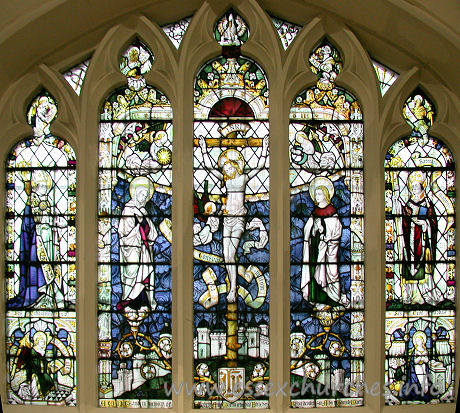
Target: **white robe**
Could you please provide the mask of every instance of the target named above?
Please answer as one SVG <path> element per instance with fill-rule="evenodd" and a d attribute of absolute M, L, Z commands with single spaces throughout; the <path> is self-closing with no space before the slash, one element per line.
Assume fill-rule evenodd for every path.
<path fill-rule="evenodd" d="M 302 266 L 301 289 L 305 300 L 309 301 L 309 296 L 311 280 L 310 268 L 311 264 L 310 261 L 317 264 L 314 273 L 314 278 L 328 296 L 336 302 L 346 306 L 350 305 L 345 294 L 341 294 L 338 266 L 338 253 L 342 229 L 342 225 L 336 212 L 334 216 L 323 217 L 324 227 L 322 232 L 323 236 L 319 243 L 317 257 L 310 257 L 310 249 L 311 237 L 315 235 L 320 229 L 322 219 L 319 217 L 310 217 L 305 226 L 304 231 L 303 264 Z"/>
<path fill-rule="evenodd" d="M 138 208 L 132 199 L 125 206 L 120 221 L 118 229 L 120 246 L 120 268 L 123 294 L 122 295 L 122 300 L 133 300 L 137 298 L 145 288 L 152 311 L 156 307 L 156 303 L 154 299 L 154 278 L 153 255 L 152 245 L 157 236 L 157 233 L 151 219 L 147 217 L 147 212 L 144 207 Z M 146 238 L 147 245 L 145 245 L 141 235 L 141 222 L 145 219 L 150 228 Z M 143 282 L 148 279 L 148 283 Z"/>

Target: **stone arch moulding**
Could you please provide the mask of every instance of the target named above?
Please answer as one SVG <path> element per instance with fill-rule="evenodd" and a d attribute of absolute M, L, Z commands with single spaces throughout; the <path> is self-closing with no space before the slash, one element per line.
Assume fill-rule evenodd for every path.
<path fill-rule="evenodd" d="M 336 84 L 349 90 L 359 99 L 366 114 L 366 120 L 378 118 L 379 96 L 375 73 L 370 62 L 368 53 L 351 29 L 334 19 L 328 18 L 321 18 L 304 27 L 286 53 L 286 59 L 284 63 L 283 78 L 285 82 L 285 96 L 291 99 L 303 88 L 307 85 L 314 84 L 316 76 L 308 68 L 308 57 L 315 46 L 324 39 L 328 39 L 341 53 L 343 58 L 343 68 L 336 80 Z M 370 86 L 375 84 L 375 87 Z"/>
<path fill-rule="evenodd" d="M 410 133 L 410 129 L 402 117 L 401 110 L 406 98 L 418 85 L 432 97 L 437 106 L 438 117 L 430 132 L 448 145 L 458 161 L 460 128 L 460 102 L 455 60 L 450 67 L 444 66 L 434 52 L 435 46 L 448 41 L 450 56 L 457 56 L 460 49 L 459 37 L 440 20 L 433 26 L 437 11 L 431 17 L 425 12 L 417 15 L 417 1 L 412 2 L 411 9 L 392 1 L 377 0 L 371 5 L 363 0 L 344 5 L 307 1 L 286 0 L 282 3 L 271 0 L 227 1 L 171 0 L 165 8 L 164 2 L 143 0 L 135 5 L 127 0 L 114 0 L 111 7 L 102 12 L 102 6 L 91 5 L 87 13 L 100 10 L 89 18 L 69 0 L 64 0 L 25 12 L 21 11 L 21 21 L 3 26 L 0 44 L 0 57 L 7 67 L 0 74 L 0 158 L 5 159 L 7 151 L 17 142 L 31 134 L 23 113 L 30 98 L 43 88 L 49 90 L 59 103 L 59 114 L 51 129 L 54 135 L 64 137 L 77 152 L 78 163 L 79 194 L 86 207 L 78 210 L 79 246 L 89 259 L 85 262 L 79 258 L 79 289 L 92 284 L 91 274 L 96 270 L 96 220 L 98 115 L 100 106 L 110 91 L 123 84 L 124 80 L 118 69 L 118 58 L 131 39 L 137 36 L 154 52 L 155 59 L 152 69 L 146 77 L 148 83 L 162 90 L 171 101 L 174 109 L 175 151 L 175 174 L 182 174 L 175 212 L 181 222 L 192 221 L 192 213 L 187 209 L 193 197 L 188 174 L 192 169 L 189 144 L 193 131 L 191 109 L 193 77 L 204 62 L 221 52 L 212 35 L 215 22 L 230 6 L 241 13 L 251 27 L 251 36 L 241 51 L 262 65 L 270 81 L 270 97 L 279 99 L 271 108 L 270 116 L 280 124 L 286 121 L 289 108 L 296 93 L 316 82 L 306 63 L 312 49 L 325 35 L 342 52 L 345 66 L 336 84 L 353 92 L 362 105 L 365 119 L 366 153 L 366 195 L 377 212 L 367 209 L 366 228 L 370 222 L 379 221 L 383 202 L 378 184 L 372 189 L 374 175 L 382 177 L 382 161 L 388 147 L 397 139 Z M 80 345 L 84 352 L 79 354 L 79 407 L 67 409 L 84 413 L 97 411 L 97 385 L 93 362 L 97 358 L 95 347 L 97 325 L 92 321 L 86 321 L 89 329 L 79 329 Z M 373 368 L 370 360 L 384 359 L 378 331 L 375 338 L 371 337 L 369 325 L 383 331 L 384 312 L 380 309 L 370 314 L 366 321 L 367 345 L 378 350 L 367 350 L 369 380 L 383 380 L 383 364 Z M 80 97 L 75 96 L 59 72 L 69 61 L 76 62 L 75 56 L 88 55 L 88 51 L 94 51 Z M 382 258 L 384 247 L 380 241 L 369 240 L 368 257 L 376 255 L 376 264 L 367 267 L 368 281 L 367 300 L 381 300 L 380 280 L 374 284 L 371 279 L 383 276 Z M 304 26 L 291 46 L 284 52 L 266 11 L 291 19 Z M 380 97 L 368 53 L 399 71 L 400 77 L 384 97 Z M 187 302 L 193 284 L 185 278 L 191 274 L 189 263 L 179 262 L 175 271 L 183 284 L 174 284 L 178 299 L 184 302 L 173 310 L 175 316 L 193 311 Z M 184 17 L 183 10 L 193 17 L 179 49 L 175 50 L 161 30 L 162 25 Z M 174 376 L 192 382 L 192 352 L 185 346 L 175 350 Z M 96 292 L 88 290 L 78 296 L 84 321 L 95 319 Z M 193 236 L 190 228 L 182 227 L 174 233 L 183 237 L 172 256 L 188 256 L 192 251 L 185 241 Z M 379 398 L 368 395 L 362 412 L 376 413 L 385 408 Z M 186 321 L 175 324 L 175 335 L 191 343 L 192 335 Z M 289 224 L 288 209 L 282 199 L 273 199 L 282 216 L 270 222 Z M 287 150 L 274 155 L 273 171 L 283 172 L 288 156 Z M 173 395 L 174 411 L 191 406 L 191 397 Z M 277 335 L 289 336 L 286 320 L 272 316 Z M 4 324 L 4 282 L 0 275 L 0 324 Z M 276 125 L 270 125 L 270 130 L 275 132 L 274 140 L 287 140 L 287 131 Z M 282 399 L 273 397 L 270 408 L 275 411 L 289 411 Z M 52 18 L 57 22 L 41 32 L 41 39 L 34 35 L 45 19 Z M 281 357 L 272 359 L 272 372 L 286 372 Z M 273 349 L 286 356 L 289 344 L 284 337 Z M 4 365 L 5 333 L 0 329 L 0 364 Z M 0 393 L 5 401 L 5 378 L 0 374 Z M 406 28 L 402 31 L 381 30 L 399 23 Z M 447 412 L 451 405 L 433 406 L 432 411 Z M 26 411 L 27 407 L 6 406 L 6 411 Z M 369 9 L 371 18 L 360 21 L 361 12 Z M 282 273 L 286 267 L 271 265 L 272 271 Z M 415 45 L 412 33 L 415 28 L 419 37 Z M 0 176 L 0 185 L 4 187 L 4 172 Z M 394 407 L 395 412 L 404 413 L 405 409 Z M 283 307 L 272 305 L 273 313 Z M 56 407 L 58 413 L 68 411 Z M 0 266 L 5 258 L 0 254 Z M 384 231 L 376 224 L 379 234 Z M 394 14 L 388 15 L 390 5 Z M 278 261 L 280 254 L 271 258 Z"/>
<path fill-rule="evenodd" d="M 436 120 L 430 129 L 430 134 L 443 140 L 452 152 L 455 159 L 458 159 L 458 145 L 455 140 L 458 135 L 458 127 L 449 119 L 455 111 L 456 103 L 449 90 L 442 86 L 433 88 L 430 84 L 425 87 L 424 83 L 420 81 L 420 68 L 416 67 L 403 74 L 394 85 L 396 90 L 390 90 L 386 99 L 383 99 L 383 110 L 379 121 L 383 132 L 381 143 L 382 156 L 395 141 L 410 134 L 411 129 L 403 117 L 402 112 L 402 108 L 407 98 L 414 90 L 418 88 L 424 92 L 435 103 L 437 116 Z"/>
<path fill-rule="evenodd" d="M 159 27 L 143 16 L 134 19 L 136 24 L 134 28 L 119 25 L 110 30 L 97 47 L 92 57 L 85 83 L 88 83 L 83 88 L 81 97 L 85 105 L 102 104 L 107 94 L 116 87 L 124 84 L 125 79 L 119 70 L 119 57 L 134 38 L 138 38 L 150 48 L 154 56 L 154 61 L 151 71 L 146 74 L 146 82 L 159 88 L 165 92 L 173 103 L 177 94 L 176 85 L 173 80 L 178 76 L 177 59 L 173 48 Z"/>
<path fill-rule="evenodd" d="M 80 110 L 79 103 L 71 93 L 61 75 L 52 68 L 42 64 L 36 68 L 33 72 L 24 76 L 12 85 L 6 94 L 0 100 L 0 106 L 4 102 L 5 109 L 0 117 L 0 121 L 9 126 L 0 135 L 3 142 L 11 143 L 10 147 L 18 140 L 30 135 L 30 129 L 27 131 L 26 109 L 32 98 L 42 89 L 48 90 L 55 98 L 59 106 L 59 113 L 57 118 L 51 126 L 52 132 L 58 136 L 66 136 L 66 140 L 70 143 L 76 152 L 78 152 L 78 125 L 80 117 Z M 17 129 L 17 133 L 12 131 Z M 8 105 L 9 100 L 12 104 Z"/>

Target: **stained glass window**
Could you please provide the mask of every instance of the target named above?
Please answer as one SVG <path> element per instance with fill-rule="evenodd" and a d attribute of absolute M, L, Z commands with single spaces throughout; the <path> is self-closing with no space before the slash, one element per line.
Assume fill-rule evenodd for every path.
<path fill-rule="evenodd" d="M 380 88 L 382 96 L 384 95 L 397 79 L 399 75 L 394 71 L 380 63 L 372 59 L 373 66 L 378 78 Z"/>
<path fill-rule="evenodd" d="M 245 21 L 234 10 L 230 10 L 216 23 L 215 36 L 222 47 L 222 55 L 206 63 L 199 71 L 195 79 L 194 96 L 194 217 L 193 234 L 194 256 L 194 352 L 195 408 L 268 408 L 269 354 L 269 288 L 269 246 L 268 242 L 269 220 L 268 194 L 269 190 L 268 157 L 269 130 L 268 125 L 268 82 L 263 70 L 255 61 L 241 54 L 240 47 L 248 38 L 249 29 Z"/>
<path fill-rule="evenodd" d="M 21 404 L 74 406 L 76 402 L 76 316 L 75 312 L 76 292 L 76 230 L 75 225 L 76 203 L 76 158 L 72 147 L 64 140 L 51 134 L 50 127 L 58 112 L 57 102 L 47 91 L 41 91 L 32 101 L 28 108 L 27 119 L 33 130 L 33 136 L 22 141 L 10 151 L 6 164 L 6 182 L 7 186 L 5 223 L 6 227 L 6 328 L 8 375 L 8 401 L 12 404 Z"/>
<path fill-rule="evenodd" d="M 191 21 L 192 17 L 187 17 L 174 23 L 163 26 L 162 27 L 163 30 L 175 47 L 178 49 L 181 43 L 183 37 Z"/>
<path fill-rule="evenodd" d="M 171 316 L 171 269 L 172 131 L 172 110 L 170 102 L 162 92 L 146 83 L 144 76 L 152 67 L 154 57 L 145 44 L 136 39 L 121 57 L 120 69 L 127 78 L 127 85 L 115 90 L 104 103 L 100 116 L 99 149 L 99 200 L 98 204 L 99 222 L 98 236 L 99 258 L 98 274 L 99 370 L 99 402 L 101 407 L 171 408 L 171 396 L 165 393 L 171 382 L 172 357 Z"/>
<path fill-rule="evenodd" d="M 389 384 L 385 395 L 386 405 L 451 402 L 454 397 L 455 335 L 454 326 L 455 312 L 455 166 L 451 152 L 443 142 L 428 133 L 435 119 L 436 112 L 433 104 L 422 91 L 416 90 L 404 103 L 403 114 L 412 129 L 411 135 L 395 142 L 387 152 L 385 160 L 385 186 L 386 304 L 385 345 L 386 354 L 385 367 L 385 381 Z"/>
<path fill-rule="evenodd" d="M 64 77 L 74 90 L 78 96 L 80 95 L 82 86 L 83 84 L 90 61 L 90 59 L 86 59 L 86 60 L 75 66 L 71 68 L 67 71 L 63 73 Z"/>
<path fill-rule="evenodd" d="M 303 27 L 292 23 L 273 16 L 271 18 L 272 22 L 276 29 L 282 43 L 284 49 L 286 50 L 295 38 L 299 32 Z"/>
<path fill-rule="evenodd" d="M 291 166 L 290 171 L 291 203 L 291 270 L 291 326 L 290 341 L 291 363 L 291 406 L 299 408 L 357 406 L 363 404 L 364 344 L 364 254 L 363 137 L 362 113 L 359 102 L 353 95 L 335 84 L 335 79 L 342 67 L 342 59 L 336 48 L 325 39 L 311 54 L 308 61 L 310 68 L 318 77 L 316 85 L 301 92 L 293 101 L 290 113 L 289 138 Z"/>

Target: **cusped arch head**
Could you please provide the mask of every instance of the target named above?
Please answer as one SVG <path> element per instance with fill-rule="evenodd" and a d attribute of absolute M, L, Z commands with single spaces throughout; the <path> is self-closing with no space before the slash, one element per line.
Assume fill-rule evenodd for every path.
<path fill-rule="evenodd" d="M 434 104 L 424 91 L 419 88 L 417 88 L 407 99 L 403 107 L 403 116 L 412 129 L 412 135 L 420 138 L 425 145 L 428 141 L 428 131 L 433 124 L 436 116 L 436 113 Z"/>
<path fill-rule="evenodd" d="M 127 86 L 122 86 L 111 92 L 102 105 L 100 116 L 100 121 L 118 121 L 129 120 L 144 121 L 156 119 L 161 120 L 170 120 L 173 116 L 171 103 L 165 94 L 157 88 L 147 84 L 144 75 L 150 71 L 154 60 L 153 54 L 147 46 L 136 37 L 129 45 L 120 58 L 120 69 L 127 79 Z"/>
<path fill-rule="evenodd" d="M 219 44 L 224 47 L 238 47 L 245 43 L 249 36 L 249 27 L 245 20 L 231 7 L 215 24 L 214 33 L 214 37 Z"/>
<path fill-rule="evenodd" d="M 55 99 L 47 90 L 43 89 L 35 96 L 27 107 L 26 116 L 28 124 L 33 128 L 34 136 L 38 136 L 50 134 L 50 126 L 56 117 L 58 109 L 57 103 Z"/>
<path fill-rule="evenodd" d="M 242 117 L 260 119 L 268 119 L 269 97 L 268 80 L 263 69 L 253 60 L 241 54 L 238 58 L 221 56 L 205 63 L 196 74 L 194 87 L 195 119 L 208 119 L 214 117 Z"/>
<path fill-rule="evenodd" d="M 313 50 L 308 59 L 308 63 L 311 71 L 317 75 L 318 79 L 315 86 L 305 89 L 296 96 L 293 101 L 291 106 L 290 115 L 290 120 L 362 120 L 363 116 L 361 106 L 357 98 L 347 90 L 336 85 L 335 81 L 337 76 L 342 70 L 343 61 L 339 52 L 328 39 L 323 39 Z"/>

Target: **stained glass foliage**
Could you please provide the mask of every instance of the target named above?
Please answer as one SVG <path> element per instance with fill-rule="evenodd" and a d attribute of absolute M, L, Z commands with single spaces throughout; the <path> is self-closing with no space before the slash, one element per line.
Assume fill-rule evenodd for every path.
<path fill-rule="evenodd" d="M 199 71 L 195 79 L 194 170 L 194 220 L 193 231 L 194 261 L 194 352 L 195 408 L 268 408 L 269 354 L 269 201 L 268 146 L 269 140 L 268 117 L 268 82 L 263 70 L 252 60 L 239 54 L 239 50 L 232 49 L 231 57 L 220 56 L 206 63 Z"/>
<path fill-rule="evenodd" d="M 292 23 L 273 16 L 271 18 L 272 22 L 275 27 L 277 31 L 284 49 L 286 50 L 295 38 L 299 32 L 303 27 Z"/>
<path fill-rule="evenodd" d="M 359 103 L 353 95 L 344 89 L 335 84 L 335 79 L 342 69 L 342 60 L 338 51 L 332 44 L 325 40 L 314 51 L 309 58 L 308 62 L 312 71 L 319 77 L 316 86 L 305 90 L 296 97 L 292 105 L 289 117 L 293 120 L 362 120 L 362 112 Z"/>
<path fill-rule="evenodd" d="M 86 75 L 86 72 L 89 66 L 90 58 L 86 60 L 64 72 L 63 75 L 66 80 L 71 86 L 74 90 L 78 96 L 80 95 L 82 86 Z"/>
<path fill-rule="evenodd" d="M 378 79 L 382 97 L 395 82 L 399 75 L 394 71 L 380 63 L 372 59 L 372 63 Z"/>
<path fill-rule="evenodd" d="M 385 158 L 385 234 L 386 256 L 385 280 L 386 290 L 386 315 L 385 346 L 386 350 L 385 371 L 388 387 L 385 395 L 386 405 L 450 402 L 454 400 L 455 334 L 454 326 L 455 314 L 455 167 L 452 153 L 442 141 L 428 134 L 435 117 L 434 106 L 419 89 L 407 99 L 403 109 L 404 116 L 413 129 L 411 135 L 395 142 L 388 151 Z"/>
<path fill-rule="evenodd" d="M 76 203 L 76 158 L 72 147 L 64 140 L 51 134 L 50 127 L 58 112 L 56 101 L 47 91 L 41 91 L 32 101 L 28 108 L 27 119 L 33 130 L 33 136 L 22 141 L 10 151 L 6 164 L 6 178 L 7 188 L 5 226 L 6 258 L 6 328 L 8 375 L 8 401 L 12 404 L 75 406 L 76 402 L 76 230 L 75 225 Z"/>
<path fill-rule="evenodd" d="M 249 36 L 249 28 L 243 18 L 232 9 L 229 9 L 221 19 L 217 23 L 214 30 L 215 39 L 222 46 L 234 46 L 238 47 L 245 43 Z"/>
<path fill-rule="evenodd" d="M 120 68 L 127 78 L 127 86 L 117 89 L 108 97 L 101 111 L 99 128 L 99 161 L 98 240 L 99 256 L 98 275 L 99 403 L 101 407 L 171 408 L 171 396 L 166 390 L 170 388 L 172 363 L 171 308 L 171 243 L 172 235 L 171 212 L 172 190 L 172 110 L 170 102 L 162 92 L 147 84 L 143 75 L 151 68 L 153 56 L 147 46 L 136 39 L 121 57 Z"/>
<path fill-rule="evenodd" d="M 291 406 L 297 408 L 363 406 L 364 354 L 364 225 L 363 130 L 362 115 L 358 101 L 348 92 L 335 85 L 335 74 L 340 71 L 340 56 L 330 43 L 325 42 L 315 50 L 309 59 L 319 78 L 316 87 L 304 91 L 294 99 L 290 114 L 289 139 L 291 164 L 290 171 L 291 201 L 291 245 L 290 290 L 291 328 L 290 339 L 291 363 Z"/>
<path fill-rule="evenodd" d="M 191 17 L 187 17 L 174 23 L 169 24 L 161 27 L 175 47 L 179 50 L 179 47 L 192 18 Z"/>

